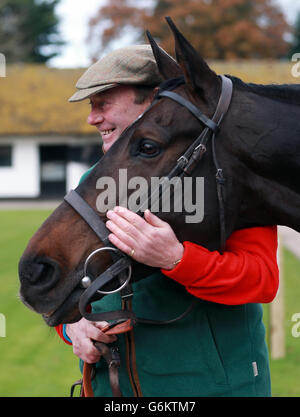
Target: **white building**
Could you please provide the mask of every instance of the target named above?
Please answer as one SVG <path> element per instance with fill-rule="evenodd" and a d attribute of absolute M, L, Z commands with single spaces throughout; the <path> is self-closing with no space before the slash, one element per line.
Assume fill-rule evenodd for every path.
<path fill-rule="evenodd" d="M 68 98 L 72 95 L 76 81 L 82 73 L 82 70 L 60 70 L 52 69 L 42 66 L 14 66 L 7 68 L 6 77 L 0 78 L 0 199 L 25 199 L 48 198 L 61 198 L 67 191 L 76 186 L 81 175 L 101 157 L 101 137 L 86 122 L 89 109 L 87 101 L 72 104 L 68 102 Z"/>

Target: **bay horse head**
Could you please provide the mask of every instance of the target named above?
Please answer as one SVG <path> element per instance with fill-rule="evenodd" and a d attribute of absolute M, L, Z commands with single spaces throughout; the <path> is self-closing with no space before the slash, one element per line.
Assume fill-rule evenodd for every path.
<path fill-rule="evenodd" d="M 194 200 L 194 209 L 203 204 L 203 213 L 194 221 L 185 220 L 191 213 L 183 192 L 181 196 L 181 210 L 161 210 L 157 214 L 171 225 L 180 241 L 188 240 L 204 246 L 210 250 L 220 250 L 220 232 L 225 240 L 233 231 L 245 227 L 281 224 L 300 230 L 300 181 L 299 177 L 300 147 L 298 122 L 300 115 L 300 92 L 297 86 L 259 86 L 245 83 L 231 76 L 226 76 L 234 88 L 226 109 L 221 118 L 213 119 L 220 105 L 225 79 L 217 75 L 178 30 L 171 20 L 167 19 L 175 38 L 176 61 L 164 52 L 149 35 L 149 39 L 160 73 L 165 80 L 151 106 L 131 125 L 127 128 L 81 184 L 75 190 L 77 195 L 88 204 L 102 221 L 106 221 L 106 210 L 134 196 L 138 189 L 128 186 L 131 179 L 142 178 L 148 186 L 153 178 L 168 178 L 175 168 L 194 179 L 202 178 L 201 200 L 197 199 L 198 188 L 195 180 L 188 196 L 189 203 Z M 70 204 L 66 199 L 42 225 L 30 241 L 20 261 L 19 270 L 21 285 L 21 295 L 23 302 L 35 311 L 41 314 L 49 325 L 78 321 L 81 315 L 77 305 L 84 290 L 81 285 L 86 260 L 90 254 L 103 245 L 94 230 Z M 94 258 L 90 266 L 92 274 L 97 275 L 111 264 L 111 258 L 107 252 Z M 103 199 L 103 179 L 112 179 L 117 198 L 106 208 L 105 201 L 110 199 L 110 192 Z M 149 268 L 135 263 L 133 281 L 149 275 Z M 200 138 L 196 147 L 191 146 Z M 202 142 L 203 137 L 210 139 Z"/>

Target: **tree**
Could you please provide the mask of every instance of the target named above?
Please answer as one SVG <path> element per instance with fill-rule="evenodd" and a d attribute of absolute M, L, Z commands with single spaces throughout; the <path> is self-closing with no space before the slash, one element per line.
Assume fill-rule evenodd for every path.
<path fill-rule="evenodd" d="M 58 30 L 58 19 L 55 14 L 54 9 L 60 0 L 0 0 L 0 52 L 4 54 L 8 63 L 19 62 L 30 62 L 43 63 L 59 53 L 51 51 L 47 52 L 45 47 L 62 45 L 64 43 L 59 39 Z"/>
<path fill-rule="evenodd" d="M 293 40 L 290 52 L 289 51 L 289 56 L 291 57 L 296 53 L 300 53 L 300 11 L 297 16 L 295 24 L 293 30 Z"/>
<path fill-rule="evenodd" d="M 285 34 L 290 32 L 290 28 L 278 6 L 274 4 L 272 0 L 156 0 L 152 3 L 152 7 L 145 8 L 132 6 L 131 0 L 110 0 L 108 4 L 102 7 L 95 18 L 90 21 L 90 41 L 97 37 L 103 41 L 92 58 L 99 59 L 99 50 L 109 47 L 114 40 L 123 38 L 124 34 L 132 28 L 138 28 L 136 41 L 141 42 L 145 41 L 143 32 L 148 29 L 164 49 L 171 53 L 173 52 L 173 41 L 171 33 L 166 24 L 164 17 L 170 15 L 178 27 L 195 47 L 205 58 L 218 59 L 245 58 L 259 58 L 263 57 L 277 58 L 285 56 L 289 48 L 289 44 L 285 39 Z"/>

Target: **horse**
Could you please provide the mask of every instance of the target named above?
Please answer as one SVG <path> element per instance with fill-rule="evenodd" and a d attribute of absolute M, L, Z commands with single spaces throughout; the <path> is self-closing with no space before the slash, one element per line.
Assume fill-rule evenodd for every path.
<path fill-rule="evenodd" d="M 178 165 L 186 176 L 204 179 L 203 199 L 204 203 L 203 218 L 196 223 L 186 221 L 187 211 L 158 212 L 158 216 L 170 224 L 179 240 L 188 240 L 204 246 L 209 250 L 221 250 L 222 242 L 235 230 L 255 226 L 284 225 L 300 231 L 300 124 L 300 85 L 263 85 L 247 84 L 234 76 L 218 76 L 171 21 L 167 19 L 175 40 L 176 61 L 158 46 L 149 33 L 148 36 L 158 68 L 166 84 L 147 110 L 127 128 L 81 184 L 75 190 L 76 194 L 92 211 L 101 224 L 106 224 L 106 210 L 97 208 L 99 193 L 98 180 L 111 177 L 118 186 L 121 180 L 118 175 L 120 169 L 126 170 L 128 179 L 138 176 L 143 177 L 148 185 L 153 177 L 166 178 Z M 30 240 L 20 260 L 19 267 L 21 300 L 29 307 L 41 315 L 49 326 L 78 321 L 83 316 L 78 306 L 80 298 L 86 290 L 81 285 L 88 256 L 104 244 L 91 226 L 83 219 L 81 214 L 65 199 L 42 225 Z M 92 274 L 97 275 L 111 265 L 111 257 L 107 251 L 96 256 L 91 265 Z M 218 120 L 214 119 L 223 91 L 224 78 L 233 87 L 226 109 Z M 144 278 L 152 268 L 133 262 L 133 281 Z M 196 137 L 207 141 L 198 142 L 187 157 L 187 152 L 195 142 Z M 127 190 L 129 197 L 135 190 Z M 193 189 L 191 198 L 196 197 Z"/>

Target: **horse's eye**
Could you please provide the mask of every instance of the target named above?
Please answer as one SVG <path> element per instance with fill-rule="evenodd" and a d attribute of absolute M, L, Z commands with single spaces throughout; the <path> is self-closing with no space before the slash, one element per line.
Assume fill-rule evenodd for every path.
<path fill-rule="evenodd" d="M 160 147 L 156 144 L 153 142 L 148 141 L 144 141 L 140 143 L 139 148 L 139 154 L 142 156 L 153 157 L 159 154 L 160 150 Z"/>

